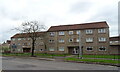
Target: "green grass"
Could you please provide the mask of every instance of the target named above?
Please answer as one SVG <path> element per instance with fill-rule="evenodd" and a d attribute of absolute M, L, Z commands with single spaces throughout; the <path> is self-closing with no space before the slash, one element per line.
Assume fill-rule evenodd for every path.
<path fill-rule="evenodd" d="M 84 55 L 81 57 L 88 58 L 102 58 L 115 59 L 120 59 L 120 55 Z M 76 55 L 76 57 L 77 57 L 77 56 Z"/>
<path fill-rule="evenodd" d="M 89 62 L 93 62 L 106 63 L 116 64 L 120 63 L 120 61 L 116 60 L 110 60 L 98 59 L 83 59 L 71 58 L 65 58 L 65 60 L 70 61 L 80 61 Z"/>
<path fill-rule="evenodd" d="M 50 54 L 40 53 L 36 53 L 33 55 L 40 57 L 48 57 L 49 58 L 57 56 L 58 57 L 59 56 L 63 56 L 61 57 L 66 56 L 68 56 L 68 54 Z M 6 56 L 31 56 L 31 53 L 4 53 L 1 55 Z"/>

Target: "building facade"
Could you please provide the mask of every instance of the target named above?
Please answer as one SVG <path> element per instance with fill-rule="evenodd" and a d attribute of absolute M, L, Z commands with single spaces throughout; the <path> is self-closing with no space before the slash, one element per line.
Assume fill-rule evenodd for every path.
<path fill-rule="evenodd" d="M 40 33 L 40 38 L 39 36 L 36 42 L 35 52 L 40 52 L 44 53 L 44 52 L 48 53 L 52 53 L 67 54 L 78 54 L 79 50 L 79 47 L 82 47 L 82 53 L 85 54 L 109 54 L 109 27 L 107 23 L 105 22 L 95 22 L 91 23 L 78 24 L 68 25 L 52 26 L 48 29 L 48 31 L 42 33 L 38 32 Z M 11 38 L 12 43 L 10 43 L 14 46 L 15 44 L 15 49 L 13 46 L 12 50 L 16 49 L 16 52 L 30 52 L 31 50 L 31 40 L 23 40 L 29 38 L 22 35 L 22 37 L 19 36 L 22 34 L 18 34 L 18 37 L 17 34 L 12 37 Z M 26 43 L 27 46 L 26 47 L 24 43 Z"/>
<path fill-rule="evenodd" d="M 117 55 L 115 54 L 120 55 L 120 36 L 114 36 L 116 37 L 111 37 L 109 38 L 110 42 L 110 48 L 109 46 L 110 52 L 110 54 Z"/>

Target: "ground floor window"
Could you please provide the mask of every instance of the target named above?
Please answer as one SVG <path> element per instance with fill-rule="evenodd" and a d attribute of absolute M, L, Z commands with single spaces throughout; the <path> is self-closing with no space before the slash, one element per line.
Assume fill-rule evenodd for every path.
<path fill-rule="evenodd" d="M 87 52 L 88 51 L 92 51 L 93 49 L 93 47 L 86 47 Z"/>
<path fill-rule="evenodd" d="M 106 51 L 106 47 L 102 46 L 103 47 L 99 47 L 99 51 Z"/>
<path fill-rule="evenodd" d="M 54 48 L 49 48 L 49 51 L 54 51 Z"/>
<path fill-rule="evenodd" d="M 64 47 L 59 47 L 59 51 L 64 51 Z"/>

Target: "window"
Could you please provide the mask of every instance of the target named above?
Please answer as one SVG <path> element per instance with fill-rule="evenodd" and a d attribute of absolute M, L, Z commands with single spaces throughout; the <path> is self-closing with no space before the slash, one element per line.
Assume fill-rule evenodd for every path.
<path fill-rule="evenodd" d="M 73 42 L 73 41 L 72 37 L 70 40 L 69 38 L 69 42 Z"/>
<path fill-rule="evenodd" d="M 100 43 L 101 42 L 105 42 L 106 40 L 106 38 L 101 38 L 103 37 L 99 38 Z"/>
<path fill-rule="evenodd" d="M 86 38 L 86 42 L 93 42 L 93 38 Z"/>
<path fill-rule="evenodd" d="M 77 37 L 76 42 L 79 42 L 79 38 L 78 39 Z"/>
<path fill-rule="evenodd" d="M 93 49 L 93 47 L 86 47 L 87 52 L 88 51 L 92 51 Z"/>
<path fill-rule="evenodd" d="M 12 41 L 15 41 L 15 38 L 12 38 Z"/>
<path fill-rule="evenodd" d="M 43 38 L 41 37 L 38 38 L 41 40 L 43 40 Z"/>
<path fill-rule="evenodd" d="M 69 31 L 69 35 L 72 35 L 73 33 L 73 31 Z"/>
<path fill-rule="evenodd" d="M 64 42 L 64 39 L 59 39 L 59 42 L 62 43 Z"/>
<path fill-rule="evenodd" d="M 53 43 L 55 41 L 53 40 L 49 40 L 50 43 Z"/>
<path fill-rule="evenodd" d="M 99 47 L 99 51 L 106 51 L 106 47 L 102 46 L 103 47 Z"/>
<path fill-rule="evenodd" d="M 19 42 L 18 45 L 21 45 Z"/>
<path fill-rule="evenodd" d="M 43 45 L 44 45 L 44 42 L 41 42 L 38 44 Z"/>
<path fill-rule="evenodd" d="M 56 34 L 54 32 L 50 32 L 50 36 L 54 36 Z"/>
<path fill-rule="evenodd" d="M 76 34 L 80 34 L 80 31 L 78 30 L 77 29 Z"/>
<path fill-rule="evenodd" d="M 39 49 L 39 51 L 43 51 L 43 49 Z"/>
<path fill-rule="evenodd" d="M 54 48 L 49 48 L 49 51 L 54 51 Z"/>
<path fill-rule="evenodd" d="M 18 38 L 18 40 L 21 40 L 21 38 Z"/>
<path fill-rule="evenodd" d="M 86 34 L 92 34 L 93 32 L 93 30 L 86 30 Z"/>
<path fill-rule="evenodd" d="M 59 35 L 64 35 L 64 32 L 59 32 Z"/>
<path fill-rule="evenodd" d="M 27 46 L 27 43 L 23 43 L 24 46 Z"/>
<path fill-rule="evenodd" d="M 106 29 L 98 29 L 98 33 L 105 33 L 106 31 Z"/>
<path fill-rule="evenodd" d="M 64 51 L 64 47 L 59 47 L 59 51 Z"/>
<path fill-rule="evenodd" d="M 30 38 L 27 39 L 30 40 Z"/>

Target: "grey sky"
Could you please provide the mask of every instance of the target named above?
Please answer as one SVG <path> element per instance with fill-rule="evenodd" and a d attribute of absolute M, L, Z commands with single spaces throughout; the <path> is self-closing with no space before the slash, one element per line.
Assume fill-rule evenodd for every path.
<path fill-rule="evenodd" d="M 43 22 L 48 28 L 51 26 L 57 25 L 72 24 L 84 23 L 100 21 L 107 21 L 110 27 L 110 36 L 114 36 L 118 35 L 118 1 L 120 0 L 0 0 L 0 21 L 1 19 L 0 28 L 0 43 L 7 40 L 17 32 L 9 30 L 15 27 L 18 27 L 21 23 L 25 21 L 36 20 Z"/>

